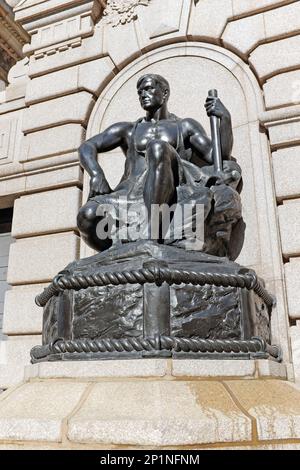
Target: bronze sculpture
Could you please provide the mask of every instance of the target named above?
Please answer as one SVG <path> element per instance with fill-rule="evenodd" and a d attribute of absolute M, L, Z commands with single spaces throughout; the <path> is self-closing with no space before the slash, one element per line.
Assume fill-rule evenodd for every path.
<path fill-rule="evenodd" d="M 170 93 L 170 86 L 166 79 L 158 75 L 148 74 L 138 79 L 137 88 L 140 104 L 146 113 L 145 117 L 135 122 L 122 122 L 113 125 L 103 132 L 83 143 L 79 150 L 81 164 L 91 177 L 89 199 L 80 211 L 78 217 L 78 225 L 81 235 L 88 245 L 99 251 L 109 248 L 112 242 L 108 236 L 104 241 L 99 239 L 96 228 L 101 218 L 96 214 L 100 204 L 111 204 L 115 207 L 120 197 L 126 196 L 131 204 L 144 203 L 150 215 L 152 204 L 187 204 L 191 202 L 204 205 L 204 215 L 206 222 L 206 243 L 203 251 L 220 256 L 227 255 L 232 228 L 241 218 L 241 203 L 236 189 L 240 188 L 241 172 L 240 168 L 231 158 L 233 139 L 230 113 L 218 98 L 209 95 L 205 104 L 208 116 L 216 116 L 220 121 L 220 138 L 223 170 L 216 172 L 213 165 L 213 145 L 202 126 L 192 118 L 181 119 L 168 111 L 168 101 Z M 97 160 L 97 154 L 111 150 L 121 146 L 126 157 L 125 172 L 119 185 L 112 191 Z M 182 240 L 172 240 L 173 244 L 183 246 Z"/>
<path fill-rule="evenodd" d="M 241 249 L 243 237 L 240 192 L 242 188 L 241 169 L 231 156 L 233 141 L 230 113 L 218 98 L 215 89 L 210 92 L 205 104 L 206 110 L 211 122 L 211 140 L 198 122 L 190 118 L 181 119 L 169 112 L 167 106 L 170 90 L 167 80 L 157 74 L 141 76 L 137 84 L 139 98 L 146 115 L 135 122 L 118 123 L 83 143 L 79 150 L 81 164 L 91 177 L 88 201 L 78 213 L 78 226 L 84 241 L 99 252 L 95 256 L 70 263 L 36 299 L 38 305 L 44 307 L 43 326 L 43 345 L 33 348 L 31 352 L 32 362 L 52 360 L 77 360 L 155 357 L 238 359 L 272 357 L 280 361 L 280 348 L 271 345 L 270 318 L 274 301 L 255 272 L 233 262 Z M 126 157 L 125 170 L 121 181 L 115 189 L 111 189 L 97 160 L 97 153 L 111 150 L 120 146 Z M 115 239 L 112 234 L 120 234 L 130 221 L 135 226 L 140 224 L 138 211 L 141 206 L 147 208 L 146 232 L 133 233 L 125 231 L 125 236 Z M 196 232 L 185 231 L 187 224 L 193 227 L 197 222 L 197 209 L 203 207 L 204 233 L 202 245 L 191 244 Z M 153 219 L 154 208 L 163 205 L 174 208 L 168 223 L 177 229 L 172 232 L 163 227 L 164 217 Z M 177 208 L 193 206 L 189 218 L 176 218 Z M 125 218 L 120 206 L 125 201 L 134 218 Z M 99 232 L 99 226 L 105 227 L 104 234 Z"/>

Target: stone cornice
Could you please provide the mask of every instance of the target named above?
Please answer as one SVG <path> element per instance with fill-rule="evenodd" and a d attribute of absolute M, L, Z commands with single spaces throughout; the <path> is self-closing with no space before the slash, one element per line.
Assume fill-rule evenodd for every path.
<path fill-rule="evenodd" d="M 89 11 L 94 21 L 97 20 L 105 6 L 105 0 L 47 0 L 49 1 L 41 0 L 26 0 L 18 5 L 14 10 L 16 20 L 20 22 L 27 31 L 37 28 L 45 24 L 50 23 L 64 19 L 72 15 L 74 11 L 82 13 Z"/>
<path fill-rule="evenodd" d="M 18 23 L 14 21 L 11 9 L 5 7 L 1 4 L 0 5 L 0 76 L 2 80 L 6 81 L 8 71 L 13 66 L 15 62 L 23 58 L 23 46 L 30 40 L 29 36 Z"/>
<path fill-rule="evenodd" d="M 28 34 L 24 30 L 14 19 L 11 13 L 4 9 L 0 3 L 0 35 L 1 39 L 6 41 L 9 45 L 10 43 L 12 47 L 18 55 L 20 59 L 22 56 L 22 48 L 30 39 Z"/>
<path fill-rule="evenodd" d="M 36 0 L 25 0 L 17 5 L 14 10 L 16 19 L 29 34 L 31 38 L 30 44 L 26 45 L 23 51 L 28 56 L 33 54 L 37 55 L 46 53 L 53 54 L 60 47 L 64 48 L 76 45 L 76 47 L 81 44 L 82 39 L 93 35 L 94 31 L 94 27 L 96 23 L 102 15 L 106 4 L 105 0 Z"/>

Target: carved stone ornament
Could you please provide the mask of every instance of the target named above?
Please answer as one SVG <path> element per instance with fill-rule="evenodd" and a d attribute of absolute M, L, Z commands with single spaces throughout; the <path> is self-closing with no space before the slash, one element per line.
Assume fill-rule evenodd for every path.
<path fill-rule="evenodd" d="M 104 13 L 104 18 L 106 22 L 114 27 L 120 24 L 125 24 L 137 18 L 136 8 L 138 5 L 142 5 L 147 6 L 151 0 L 107 0 L 107 4 Z"/>

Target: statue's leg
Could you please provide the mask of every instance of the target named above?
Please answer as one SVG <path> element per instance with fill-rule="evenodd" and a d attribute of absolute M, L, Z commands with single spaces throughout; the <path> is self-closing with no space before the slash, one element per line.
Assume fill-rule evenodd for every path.
<path fill-rule="evenodd" d="M 169 204 L 174 202 L 174 195 L 176 188 L 175 183 L 177 168 L 177 155 L 175 149 L 166 142 L 159 140 L 154 140 L 149 142 L 146 151 L 146 156 L 148 164 L 148 169 L 144 192 L 144 198 L 147 209 L 149 210 L 152 204 L 161 204 L 165 203 Z"/>
<path fill-rule="evenodd" d="M 157 140 L 153 140 L 148 145 L 146 151 L 146 157 L 148 165 L 148 170 L 143 194 L 146 207 L 148 211 L 149 221 L 152 220 L 151 234 L 157 233 L 158 228 L 153 227 L 152 207 L 154 204 L 159 205 L 166 204 L 170 206 L 176 202 L 176 188 L 178 177 L 178 167 L 176 150 L 165 141 Z M 151 236 L 151 238 L 157 238 L 152 236 Z"/>
<path fill-rule="evenodd" d="M 104 218 L 96 214 L 100 204 L 95 201 L 90 200 L 81 208 L 78 214 L 77 219 L 77 223 L 82 239 L 86 242 L 88 246 L 98 251 L 103 251 L 111 247 L 112 241 L 108 236 L 105 240 L 98 237 L 97 230 L 97 226 Z"/>

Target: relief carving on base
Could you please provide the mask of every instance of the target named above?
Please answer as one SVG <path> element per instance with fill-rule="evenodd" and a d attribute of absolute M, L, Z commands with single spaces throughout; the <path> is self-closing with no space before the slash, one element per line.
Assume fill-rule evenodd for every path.
<path fill-rule="evenodd" d="M 106 23 L 111 24 L 114 28 L 120 24 L 124 24 L 128 23 L 137 18 L 136 7 L 140 5 L 147 6 L 151 0 L 107 0 L 106 8 L 104 12 L 104 16 Z"/>

